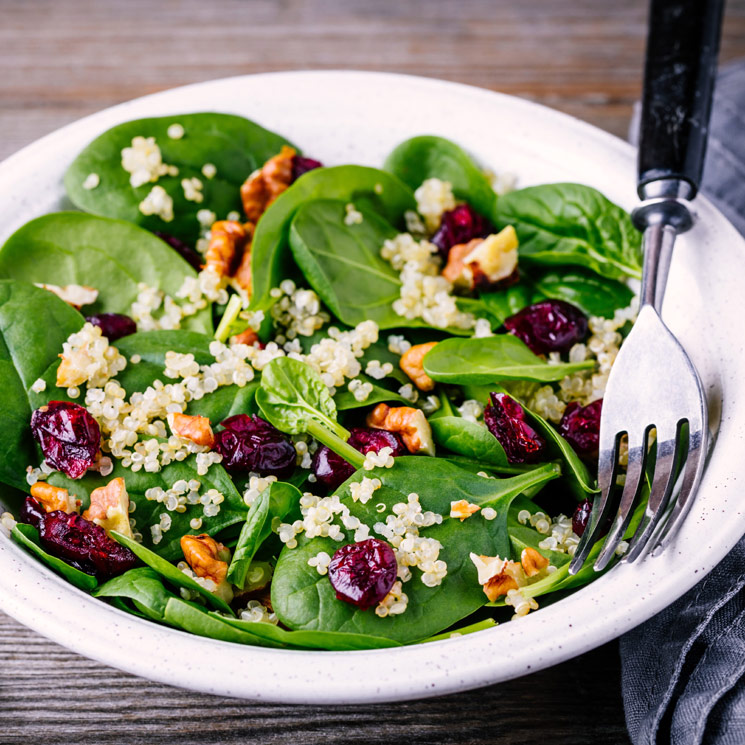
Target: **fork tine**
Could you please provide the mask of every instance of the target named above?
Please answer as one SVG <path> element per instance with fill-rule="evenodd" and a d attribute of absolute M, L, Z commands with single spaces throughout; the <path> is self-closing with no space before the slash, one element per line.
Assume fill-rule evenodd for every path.
<path fill-rule="evenodd" d="M 653 557 L 659 555 L 665 548 L 673 537 L 675 529 L 687 512 L 690 505 L 690 496 L 695 492 L 701 477 L 706 453 L 707 435 L 707 423 L 705 415 L 702 426 L 695 430 L 691 427 L 688 456 L 686 461 L 683 482 L 675 506 L 662 531 L 652 552 Z"/>
<path fill-rule="evenodd" d="M 627 528 L 642 489 L 643 482 L 645 475 L 645 467 L 647 458 L 649 427 L 642 432 L 641 441 L 632 442 L 630 435 L 629 439 L 628 462 L 626 477 L 618 510 L 601 552 L 594 565 L 595 571 L 602 571 L 611 560 Z"/>
<path fill-rule="evenodd" d="M 666 433 L 657 428 L 657 445 L 653 479 L 644 515 L 633 537 L 628 551 L 621 561 L 625 563 L 632 563 L 645 551 L 650 539 L 665 513 L 670 502 L 679 473 L 680 465 L 686 457 L 688 449 L 687 421 L 683 420 L 677 424 L 676 433 Z"/>
<path fill-rule="evenodd" d="M 618 457 L 620 442 L 623 433 L 614 434 L 613 439 L 609 442 L 604 439 L 601 427 L 601 443 L 599 456 L 598 483 L 600 494 L 594 501 L 591 515 L 586 528 L 579 542 L 568 571 L 570 575 L 574 575 L 580 570 L 607 521 L 610 515 L 613 504 L 613 495 L 618 469 Z"/>

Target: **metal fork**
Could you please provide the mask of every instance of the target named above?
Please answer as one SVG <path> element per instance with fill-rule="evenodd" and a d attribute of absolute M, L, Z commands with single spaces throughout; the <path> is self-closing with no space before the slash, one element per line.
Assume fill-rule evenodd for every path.
<path fill-rule="evenodd" d="M 600 422 L 598 483 L 600 494 L 594 501 L 591 516 L 569 568 L 570 575 L 578 572 L 605 529 L 608 533 L 593 568 L 601 572 L 614 557 L 644 492 L 647 479 L 651 480 L 646 508 L 622 561 L 632 563 L 651 547 L 654 555 L 664 550 L 689 508 L 703 470 L 708 433 L 707 405 L 700 379 L 687 353 L 659 316 L 676 236 L 688 230 L 694 223 L 687 204 L 696 196 L 703 167 L 724 0 L 695 3 L 667 0 L 651 0 L 642 109 L 638 189 L 641 203 L 632 214 L 633 223 L 643 234 L 643 265 L 639 316 L 613 364 L 606 389 Z M 617 485 L 622 438 L 625 434 L 628 441 L 628 464 L 622 490 Z M 656 430 L 656 447 L 652 448 L 651 431 Z"/>

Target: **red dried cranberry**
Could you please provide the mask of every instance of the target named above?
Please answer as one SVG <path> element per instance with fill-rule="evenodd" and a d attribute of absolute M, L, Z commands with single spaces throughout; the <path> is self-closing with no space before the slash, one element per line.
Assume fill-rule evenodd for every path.
<path fill-rule="evenodd" d="M 499 393 L 490 393 L 491 403 L 485 407 L 484 418 L 486 426 L 500 443 L 505 451 L 509 463 L 531 463 L 540 460 L 546 448 L 546 440 L 539 434 L 526 422 L 524 409 L 521 405 L 507 394 Z"/>
<path fill-rule="evenodd" d="M 157 231 L 154 233 L 171 247 L 198 272 L 201 270 L 204 260 L 202 256 L 195 250 L 178 238 L 168 234 Z"/>
<path fill-rule="evenodd" d="M 33 412 L 31 419 L 31 428 L 34 437 L 39 443 L 47 463 L 53 468 L 61 471 L 71 478 L 76 479 L 81 478 L 98 456 L 101 438 L 99 425 L 84 407 L 72 402 L 51 401 L 46 405 L 41 407 Z"/>
<path fill-rule="evenodd" d="M 438 247 L 441 256 L 446 260 L 451 246 L 468 243 L 472 239 L 485 237 L 491 232 L 492 227 L 488 220 L 474 211 L 470 205 L 466 204 L 457 205 L 453 210 L 443 213 L 440 227 L 432 238 L 432 242 Z"/>
<path fill-rule="evenodd" d="M 216 433 L 214 449 L 223 456 L 222 465 L 230 472 L 255 472 L 262 476 L 274 475 L 281 479 L 289 477 L 294 470 L 296 459 L 296 451 L 289 439 L 272 425 L 260 417 L 240 414 L 228 418 L 221 423 L 222 429 Z"/>
<path fill-rule="evenodd" d="M 31 525 L 39 530 L 40 524 L 46 514 L 42 505 L 32 496 L 27 496 L 19 512 L 19 521 Z"/>
<path fill-rule="evenodd" d="M 504 325 L 508 332 L 518 337 L 536 354 L 547 354 L 551 352 L 568 352 L 574 344 L 582 341 L 587 336 L 588 324 L 586 316 L 575 306 L 560 300 L 545 300 L 527 307 L 505 320 Z"/>
<path fill-rule="evenodd" d="M 111 342 L 136 332 L 137 328 L 136 322 L 127 315 L 115 313 L 103 313 L 86 317 L 86 321 L 100 328 L 103 334 Z"/>
<path fill-rule="evenodd" d="M 310 158 L 298 155 L 295 155 L 292 160 L 292 182 L 296 181 L 301 176 L 309 171 L 323 167 L 323 165 L 320 161 Z"/>
<path fill-rule="evenodd" d="M 599 399 L 583 407 L 577 402 L 572 402 L 568 404 L 559 425 L 560 434 L 567 440 L 580 457 L 590 460 L 596 460 L 598 456 L 600 422 L 602 406 L 602 399 Z"/>
<path fill-rule="evenodd" d="M 324 445 L 319 447 L 314 456 L 312 470 L 318 481 L 325 485 L 330 490 L 335 490 L 355 472 L 355 468 L 344 459 Z M 407 450 L 402 440 L 397 434 L 384 430 L 360 427 L 351 429 L 347 443 L 363 454 L 373 451 L 377 453 L 385 447 L 390 447 L 394 457 L 407 454 Z"/>
<path fill-rule="evenodd" d="M 572 529 L 575 534 L 579 536 L 582 536 L 588 524 L 592 510 L 592 502 L 588 499 L 586 499 L 579 503 L 576 508 L 572 518 Z"/>
<path fill-rule="evenodd" d="M 62 511 L 54 511 L 45 514 L 40 523 L 39 529 L 41 543 L 49 553 L 71 563 L 86 572 L 102 578 L 108 578 L 122 573 L 135 566 L 137 562 L 135 554 L 129 549 L 119 544 L 108 536 L 103 528 L 75 513 L 66 513 Z"/>
<path fill-rule="evenodd" d="M 384 541 L 375 538 L 371 538 L 360 542 L 343 546 L 334 553 L 328 568 L 329 579 L 338 599 L 357 606 L 365 610 L 381 601 L 390 591 L 397 578 L 397 561 L 392 548 Z"/>

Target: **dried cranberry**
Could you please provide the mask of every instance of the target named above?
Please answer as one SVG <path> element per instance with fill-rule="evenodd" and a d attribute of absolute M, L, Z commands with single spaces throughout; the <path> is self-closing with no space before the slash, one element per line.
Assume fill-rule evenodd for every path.
<path fill-rule="evenodd" d="M 80 478 L 95 461 L 99 453 L 101 436 L 99 425 L 84 407 L 72 402 L 51 401 L 33 412 L 30 426 L 34 437 L 39 443 L 48 465 L 74 479 Z"/>
<path fill-rule="evenodd" d="M 539 434 L 526 422 L 524 409 L 521 405 L 507 394 L 499 393 L 490 393 L 491 403 L 485 407 L 484 419 L 488 429 L 500 443 L 505 451 L 509 463 L 531 463 L 540 460 L 546 448 L 546 440 Z"/>
<path fill-rule="evenodd" d="M 330 490 L 335 490 L 355 472 L 355 468 L 343 458 L 324 445 L 319 447 L 314 456 L 312 470 L 318 481 L 325 485 Z M 351 428 L 347 443 L 363 454 L 373 451 L 377 453 L 385 447 L 390 447 L 395 458 L 408 452 L 402 440 L 397 434 L 384 430 L 361 428 Z"/>
<path fill-rule="evenodd" d="M 264 476 L 274 475 L 281 479 L 291 475 L 294 470 L 296 459 L 296 451 L 289 439 L 272 425 L 260 417 L 240 414 L 228 418 L 221 423 L 223 429 L 215 434 L 215 442 L 214 449 L 223 456 L 222 465 L 230 472 L 254 472 Z"/>
<path fill-rule="evenodd" d="M 582 536 L 588 524 L 592 510 L 592 502 L 586 498 L 585 500 L 579 503 L 576 508 L 572 518 L 572 529 L 575 534 L 579 536 Z"/>
<path fill-rule="evenodd" d="M 115 313 L 103 313 L 86 317 L 86 321 L 100 328 L 104 336 L 111 342 L 136 332 L 137 328 L 136 322 L 127 315 Z"/>
<path fill-rule="evenodd" d="M 137 558 L 131 550 L 119 544 L 108 536 L 103 528 L 75 513 L 67 513 L 60 511 L 54 511 L 45 514 L 40 522 L 39 530 L 41 543 L 49 553 L 73 564 L 87 573 L 106 578 L 120 574 L 135 566 Z"/>
<path fill-rule="evenodd" d="M 46 514 L 42 505 L 32 496 L 27 496 L 19 512 L 19 521 L 33 526 L 39 530 L 40 524 Z"/>
<path fill-rule="evenodd" d="M 472 239 L 485 237 L 491 232 L 492 227 L 488 220 L 474 211 L 470 205 L 466 204 L 457 205 L 453 210 L 443 213 L 440 227 L 432 238 L 432 242 L 437 246 L 442 257 L 446 260 L 451 246 L 468 243 Z"/>
<path fill-rule="evenodd" d="M 508 332 L 518 337 L 536 354 L 547 354 L 551 352 L 568 352 L 574 344 L 582 341 L 587 336 L 588 324 L 586 316 L 575 306 L 560 300 L 545 300 L 527 307 L 505 320 L 504 325 Z"/>
<path fill-rule="evenodd" d="M 602 399 L 599 399 L 583 407 L 575 401 L 568 404 L 559 425 L 559 430 L 561 434 L 570 444 L 580 457 L 590 460 L 596 460 L 598 456 L 600 422 L 602 406 Z"/>
<path fill-rule="evenodd" d="M 320 161 L 310 158 L 298 155 L 295 155 L 292 160 L 292 183 L 301 176 L 309 171 L 323 167 L 323 165 Z"/>
<path fill-rule="evenodd" d="M 198 272 L 201 270 L 204 260 L 202 256 L 195 250 L 178 238 L 168 234 L 156 231 L 155 234 L 170 246 L 186 261 Z"/>
<path fill-rule="evenodd" d="M 329 579 L 338 599 L 355 605 L 365 610 L 381 601 L 390 591 L 397 578 L 397 561 L 392 548 L 384 541 L 375 538 L 371 538 L 360 542 L 343 546 L 334 553 L 328 568 Z"/>

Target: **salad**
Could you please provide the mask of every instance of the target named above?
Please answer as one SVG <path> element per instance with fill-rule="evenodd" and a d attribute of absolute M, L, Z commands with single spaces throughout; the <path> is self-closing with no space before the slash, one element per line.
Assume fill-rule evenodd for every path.
<path fill-rule="evenodd" d="M 590 565 L 571 577 L 567 567 L 587 523 L 596 489 L 599 420 L 608 372 L 637 312 L 632 286 L 641 273 L 641 241 L 626 212 L 589 186 L 562 182 L 515 189 L 509 174 L 489 174 L 455 143 L 436 136 L 417 136 L 396 146 L 379 169 L 354 165 L 325 166 L 279 135 L 236 115 L 198 113 L 125 122 L 100 135 L 77 156 L 64 178 L 68 197 L 79 210 L 44 215 L 19 228 L 0 249 L 0 325 L 5 418 L 1 439 L 2 531 L 73 585 L 127 613 L 206 637 L 268 647 L 347 650 L 388 647 L 447 638 L 522 617 L 596 577 Z M 643 500 L 629 529 L 630 536 L 644 511 Z"/>

